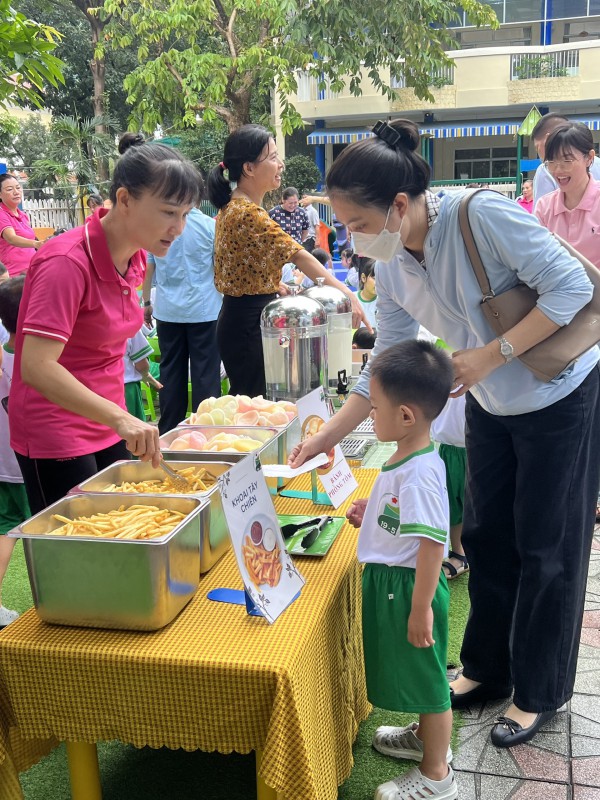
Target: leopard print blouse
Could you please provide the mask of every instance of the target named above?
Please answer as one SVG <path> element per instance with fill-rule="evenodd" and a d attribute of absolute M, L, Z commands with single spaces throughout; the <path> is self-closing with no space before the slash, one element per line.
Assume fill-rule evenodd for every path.
<path fill-rule="evenodd" d="M 245 198 L 234 198 L 220 210 L 216 222 L 214 267 L 216 288 L 225 295 L 234 296 L 269 294 L 276 292 L 281 281 L 282 267 L 303 247 L 269 217 L 267 211 Z"/>

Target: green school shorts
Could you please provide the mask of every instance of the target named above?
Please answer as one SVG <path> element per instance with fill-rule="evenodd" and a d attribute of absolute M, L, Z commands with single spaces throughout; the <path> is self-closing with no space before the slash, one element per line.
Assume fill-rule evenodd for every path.
<path fill-rule="evenodd" d="M 362 626 L 368 700 L 373 704 L 384 709 L 414 713 L 441 713 L 450 708 L 450 693 L 446 674 L 447 660 L 449 591 L 442 571 L 432 604 L 434 617 L 433 630 L 434 645 L 427 648 L 416 648 L 408 642 L 407 629 L 415 580 L 415 569 L 368 563 L 363 571 Z"/>
<path fill-rule="evenodd" d="M 6 534 L 9 531 L 31 516 L 31 512 L 29 506 L 26 491 L 23 483 L 18 483 L 0 482 L 0 535 Z"/>
<path fill-rule="evenodd" d="M 450 445 L 440 444 L 438 452 L 444 462 L 446 469 L 446 478 L 450 512 L 450 526 L 461 524 L 463 520 L 463 513 L 466 472 L 466 449 Z"/>

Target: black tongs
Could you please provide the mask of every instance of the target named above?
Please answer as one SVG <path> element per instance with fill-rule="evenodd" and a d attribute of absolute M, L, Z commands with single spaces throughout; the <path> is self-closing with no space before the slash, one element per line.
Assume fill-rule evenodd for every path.
<path fill-rule="evenodd" d="M 301 530 L 312 527 L 315 527 L 319 533 L 328 523 L 332 521 L 332 517 L 325 515 L 315 518 L 309 519 L 301 523 L 289 523 L 281 527 L 281 531 L 284 539 L 289 539 Z"/>

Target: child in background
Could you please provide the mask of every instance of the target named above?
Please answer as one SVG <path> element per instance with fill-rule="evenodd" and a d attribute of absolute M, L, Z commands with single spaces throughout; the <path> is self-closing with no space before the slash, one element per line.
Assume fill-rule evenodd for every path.
<path fill-rule="evenodd" d="M 445 465 L 450 514 L 450 550 L 442 565 L 447 579 L 453 580 L 469 570 L 469 565 L 461 543 L 466 469 L 465 420 L 465 395 L 455 398 L 449 398 L 443 410 L 433 423 L 431 429 L 432 439 L 439 444 L 438 452 Z"/>
<path fill-rule="evenodd" d="M 376 338 L 376 331 L 374 328 L 373 333 L 369 333 L 365 326 L 355 330 L 352 341 L 352 348 L 361 350 L 374 349 Z"/>
<path fill-rule="evenodd" d="M 348 270 L 345 280 L 346 285 L 357 290 L 358 286 L 359 277 L 358 270 L 358 257 L 354 256 L 354 251 L 350 248 L 346 248 L 341 251 L 340 257 L 342 266 Z"/>
<path fill-rule="evenodd" d="M 372 743 L 380 752 L 421 762 L 420 766 L 376 788 L 375 800 L 395 800 L 400 797 L 422 797 L 431 800 L 454 800 L 458 795 L 454 774 L 448 763 L 452 757 L 450 746 L 452 716 L 449 687 L 446 676 L 449 590 L 440 565 L 448 550 L 449 513 L 444 464 L 434 449 L 430 436 L 431 424 L 444 407 L 452 387 L 453 371 L 449 355 L 427 341 L 408 340 L 389 348 L 374 359 L 371 366 L 370 395 L 375 434 L 381 442 L 397 442 L 397 450 L 380 472 L 369 499 L 356 501 L 347 512 L 350 523 L 360 527 L 357 552 L 358 560 L 365 564 L 363 575 L 363 637 L 368 698 L 374 705 L 396 711 L 419 713 L 419 721 L 404 728 L 378 728 Z"/>
<path fill-rule="evenodd" d="M 2 603 L 2 583 L 7 570 L 16 540 L 6 537 L 6 533 L 31 516 L 22 476 L 15 456 L 9 444 L 8 401 L 13 373 L 14 349 L 18 312 L 26 276 L 22 275 L 0 282 L 0 318 L 9 335 L 8 341 L 1 349 L 0 407 L 0 629 L 19 617 L 18 612 L 4 607 Z"/>
<path fill-rule="evenodd" d="M 142 329 L 135 336 L 127 340 L 126 350 L 124 357 L 124 374 L 126 407 L 130 414 L 146 422 L 142 399 L 141 383 L 142 379 L 155 389 L 161 389 L 162 385 L 150 374 L 150 364 L 148 357 L 154 353 L 153 349 L 146 338 Z"/>
<path fill-rule="evenodd" d="M 375 261 L 372 259 L 365 258 L 360 260 L 359 281 L 360 288 L 357 293 L 358 299 L 363 309 L 366 318 L 369 322 L 372 328 L 376 329 L 376 302 L 377 296 L 375 278 Z M 360 327 L 365 327 L 363 322 Z"/>

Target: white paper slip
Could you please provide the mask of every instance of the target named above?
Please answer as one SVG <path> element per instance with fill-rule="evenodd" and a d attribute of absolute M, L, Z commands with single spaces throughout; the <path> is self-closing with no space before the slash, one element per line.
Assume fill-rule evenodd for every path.
<path fill-rule="evenodd" d="M 273 464 L 266 464 L 262 466 L 263 474 L 267 477 L 280 477 L 291 478 L 308 472 L 328 462 L 328 456 L 324 452 L 307 461 L 297 468 L 293 468 L 287 465 Z"/>

